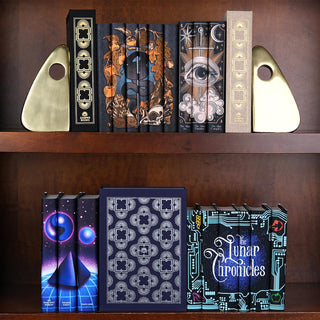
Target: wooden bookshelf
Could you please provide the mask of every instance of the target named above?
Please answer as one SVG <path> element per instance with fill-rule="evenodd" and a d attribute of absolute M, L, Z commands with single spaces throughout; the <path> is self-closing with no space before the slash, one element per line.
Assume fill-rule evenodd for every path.
<path fill-rule="evenodd" d="M 319 134 L 315 133 L 294 134 L 290 133 L 276 133 L 272 134 L 260 133 L 249 134 L 221 133 L 216 134 L 200 133 L 101 133 L 70 132 L 62 133 L 11 132 L 1 132 L 0 149 L 3 152 L 26 152 L 49 153 L 89 153 L 94 154 L 98 153 L 119 154 L 232 154 L 273 153 L 277 154 L 282 153 L 294 153 L 298 154 L 311 153 L 320 153 L 320 143 Z"/>
<path fill-rule="evenodd" d="M 319 62 L 320 4 L 318 0 L 237 0 L 161 1 L 149 0 L 120 2 L 115 0 L 105 1 L 66 0 L 49 3 L 39 0 L 21 1 L 1 1 L 2 56 L 0 63 L 2 73 L 0 131 L 0 189 L 1 193 L 0 216 L 0 251 L 2 255 L 0 266 L 0 319 L 193 319 L 320 319 L 320 216 L 317 211 L 320 206 L 320 127 Z M 220 205 L 249 203 L 254 206 L 266 202 L 274 206 L 280 201 L 288 210 L 288 234 L 286 310 L 282 312 L 254 313 L 210 313 L 206 312 L 152 313 L 41 314 L 40 307 L 41 228 L 40 202 L 43 192 L 55 193 L 62 191 L 69 193 L 84 191 L 89 194 L 96 194 L 101 186 L 183 186 L 187 188 L 188 206 L 198 202 L 205 205 L 215 202 Z M 97 22 L 175 23 L 185 21 L 221 19 L 226 10 L 253 10 L 253 45 L 262 45 L 271 52 L 286 77 L 295 97 L 300 111 L 301 123 L 296 133 L 206 134 L 157 133 L 41 133 L 25 131 L 20 122 L 22 106 L 33 80 L 45 59 L 56 46 L 66 42 L 65 19 L 69 9 L 97 9 Z"/>

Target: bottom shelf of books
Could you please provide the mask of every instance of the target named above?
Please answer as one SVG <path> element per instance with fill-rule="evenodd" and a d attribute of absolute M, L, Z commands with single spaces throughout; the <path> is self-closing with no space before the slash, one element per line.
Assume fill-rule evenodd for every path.
<path fill-rule="evenodd" d="M 168 320 L 191 319 L 267 319 L 293 319 L 314 320 L 320 318 L 320 283 L 309 284 L 299 283 L 288 283 L 286 287 L 286 300 L 285 311 L 275 312 L 230 312 L 226 313 L 222 312 L 160 312 L 142 312 L 134 313 L 130 312 L 94 313 L 41 313 L 41 301 L 40 296 L 41 292 L 40 285 L 15 285 L 1 286 L 0 293 L 0 319 L 21 319 L 25 320 L 40 319 L 115 319 L 119 320 L 123 319 L 127 320 L 134 319 L 155 319 L 159 320 L 164 319 Z"/>

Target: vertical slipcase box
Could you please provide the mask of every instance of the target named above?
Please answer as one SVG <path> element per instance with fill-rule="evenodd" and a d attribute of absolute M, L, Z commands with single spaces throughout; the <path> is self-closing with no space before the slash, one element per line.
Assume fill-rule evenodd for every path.
<path fill-rule="evenodd" d="M 186 190 L 182 188 L 100 188 L 99 240 L 99 311 L 186 311 Z"/>

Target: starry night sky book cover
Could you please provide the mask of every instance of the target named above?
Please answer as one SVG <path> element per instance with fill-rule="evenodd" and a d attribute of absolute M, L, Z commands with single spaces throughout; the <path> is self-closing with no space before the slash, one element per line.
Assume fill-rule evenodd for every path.
<path fill-rule="evenodd" d="M 58 265 L 57 258 L 57 250 L 58 206 L 58 200 L 63 194 L 50 195 L 45 193 L 42 198 L 42 252 L 41 277 L 41 306 L 42 312 L 56 312 L 58 309 L 57 287 L 56 278 L 52 276 L 56 270 Z"/>
<path fill-rule="evenodd" d="M 55 273 L 58 285 L 58 312 L 73 312 L 77 311 L 77 265 L 76 242 L 76 224 L 77 202 L 78 195 L 67 195 L 65 194 L 59 198 L 58 205 L 58 267 Z"/>
<path fill-rule="evenodd" d="M 100 188 L 99 246 L 99 311 L 186 311 L 186 190 L 182 188 L 106 188 Z"/>
<path fill-rule="evenodd" d="M 97 311 L 98 307 L 98 240 L 97 236 L 98 232 L 99 197 L 98 195 L 97 195 L 84 195 L 77 199 L 77 248 L 78 264 L 82 265 L 78 268 L 78 274 L 81 273 L 78 277 L 77 299 L 78 301 L 77 306 L 77 310 L 81 312 L 92 312 Z"/>

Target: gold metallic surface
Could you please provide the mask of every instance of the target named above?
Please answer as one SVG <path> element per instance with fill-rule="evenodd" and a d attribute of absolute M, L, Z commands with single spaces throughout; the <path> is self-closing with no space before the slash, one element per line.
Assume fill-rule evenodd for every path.
<path fill-rule="evenodd" d="M 70 73 L 69 68 L 70 60 L 68 46 L 62 45 L 56 48 L 50 55 L 42 66 L 32 85 L 25 102 L 22 112 L 21 120 L 25 128 L 31 131 L 69 131 L 69 76 Z M 51 77 L 49 72 L 52 65 L 59 64 L 64 67 L 65 73 L 61 79 L 56 80 Z"/>
<path fill-rule="evenodd" d="M 294 98 L 287 82 L 278 65 L 269 52 L 264 48 L 260 46 L 255 46 L 252 53 L 253 71 L 253 90 L 252 94 L 253 116 L 253 132 L 291 132 L 296 130 L 300 123 L 300 118 L 299 111 Z M 271 79 L 263 80 L 259 77 L 258 72 L 260 67 L 268 67 L 271 71 Z"/>

